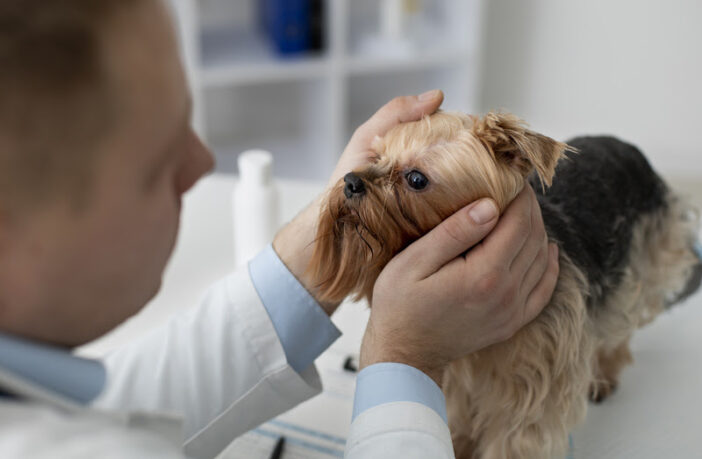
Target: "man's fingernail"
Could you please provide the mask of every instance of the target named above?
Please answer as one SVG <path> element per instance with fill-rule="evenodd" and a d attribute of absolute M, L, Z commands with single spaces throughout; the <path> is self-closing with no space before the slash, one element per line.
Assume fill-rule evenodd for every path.
<path fill-rule="evenodd" d="M 474 222 L 480 225 L 484 224 L 492 220 L 497 217 L 498 211 L 496 206 L 491 199 L 483 199 L 478 202 L 470 209 L 469 213 L 470 217 L 474 220 Z"/>
<path fill-rule="evenodd" d="M 435 89 L 423 93 L 418 96 L 418 100 L 421 101 L 425 101 L 437 98 L 440 93 L 440 90 L 436 89 Z"/>

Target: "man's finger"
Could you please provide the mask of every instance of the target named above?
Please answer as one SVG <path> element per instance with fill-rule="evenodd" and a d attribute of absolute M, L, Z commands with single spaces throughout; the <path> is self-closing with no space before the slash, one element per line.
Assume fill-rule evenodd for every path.
<path fill-rule="evenodd" d="M 379 109 L 370 119 L 360 126 L 351 142 L 357 143 L 361 146 L 368 147 L 376 136 L 383 136 L 393 127 L 401 123 L 420 120 L 424 115 L 433 114 L 439 107 L 443 101 L 444 94 L 441 90 L 436 89 L 417 96 L 408 96 L 396 97 Z"/>
<path fill-rule="evenodd" d="M 435 89 L 416 96 L 408 96 L 398 97 L 392 100 L 382 107 L 369 119 L 368 124 L 369 130 L 373 131 L 376 135 L 382 136 L 391 128 L 398 124 L 406 122 L 420 120 L 422 116 L 434 113 L 438 108 L 443 100 L 443 95 L 442 91 Z"/>
<path fill-rule="evenodd" d="M 522 272 L 524 272 L 520 288 L 520 292 L 522 292 L 526 295 L 532 291 L 540 281 L 548 267 L 550 261 L 552 248 L 550 243 L 546 240 L 534 258 L 531 264 Z M 521 275 L 517 272 L 513 272 L 514 275 Z"/>
<path fill-rule="evenodd" d="M 510 272 L 522 277 L 533 264 L 535 259 L 543 252 L 544 258 L 547 258 L 548 250 L 548 241 L 543 222 L 539 205 L 532 190 L 529 186 L 529 194 L 534 195 L 534 199 L 530 199 L 532 204 L 529 236 L 522 247 L 520 251 L 514 259 L 509 267 Z"/>
<path fill-rule="evenodd" d="M 515 258 L 520 254 L 532 231 L 532 215 L 533 207 L 531 199 L 535 199 L 530 187 L 526 185 L 524 190 L 510 203 L 500 219 L 500 223 L 490 235 L 486 238 L 480 250 L 491 254 L 492 261 L 497 266 L 506 268 L 510 267 Z"/>
<path fill-rule="evenodd" d="M 549 263 L 548 267 L 540 281 L 528 296 L 525 307 L 524 316 L 524 320 L 520 327 L 534 319 L 548 303 L 551 298 L 558 279 L 559 271 L 559 265 L 558 246 L 554 244 L 550 246 L 549 255 Z"/>
<path fill-rule="evenodd" d="M 538 201 L 531 187 L 528 187 L 528 194 L 532 196 L 531 203 L 532 203 L 530 227 L 531 229 L 528 237 L 520 252 L 515 258 L 510 266 L 510 271 L 519 274 L 525 273 L 543 247 L 547 252 L 548 241 L 544 226 L 540 208 Z"/>
<path fill-rule="evenodd" d="M 494 227 L 498 218 L 498 208 L 494 201 L 488 198 L 484 198 L 465 207 L 446 219 L 431 231 L 405 249 L 402 254 L 403 262 L 418 267 L 416 273 L 419 280 L 428 277 L 445 265 L 481 241 Z"/>

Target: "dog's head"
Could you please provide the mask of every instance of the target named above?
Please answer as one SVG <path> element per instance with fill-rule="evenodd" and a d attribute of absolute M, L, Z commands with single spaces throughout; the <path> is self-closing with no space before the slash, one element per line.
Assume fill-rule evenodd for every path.
<path fill-rule="evenodd" d="M 350 294 L 370 299 L 373 286 L 381 270 L 395 254 L 462 207 L 479 198 L 492 197 L 502 211 L 524 186 L 526 176 L 534 170 L 544 185 L 550 185 L 555 168 L 567 145 L 526 129 L 524 123 L 514 115 L 503 113 L 489 113 L 483 119 L 457 113 L 438 112 L 419 121 L 398 125 L 374 143 L 374 162 L 365 168 L 349 173 L 330 191 L 319 220 L 315 251 L 309 268 L 317 281 L 320 300 L 338 302 Z"/>

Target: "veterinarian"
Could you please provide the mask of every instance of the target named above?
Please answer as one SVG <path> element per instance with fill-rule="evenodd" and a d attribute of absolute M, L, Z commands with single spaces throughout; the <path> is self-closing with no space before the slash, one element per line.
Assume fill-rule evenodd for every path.
<path fill-rule="evenodd" d="M 190 128 L 190 101 L 167 8 L 158 0 L 3 0 L 0 4 L 0 388 L 0 457 L 213 457 L 235 437 L 318 393 L 321 386 L 312 361 L 339 336 L 329 317 L 338 305 L 317 303 L 304 273 L 314 239 L 315 202 L 287 225 L 246 270 L 234 273 L 210 287 L 201 303 L 143 338 L 107 356 L 102 363 L 72 356 L 70 349 L 100 336 L 140 310 L 159 289 L 162 273 L 176 239 L 182 195 L 213 166 L 212 156 Z M 449 457 L 453 455 L 440 384 L 442 371 L 450 360 L 509 337 L 539 312 L 551 296 L 557 274 L 554 249 L 548 246 L 534 194 L 525 190 L 498 220 L 494 204 L 485 199 L 462 209 L 390 261 L 376 285 L 371 316 L 362 347 L 353 421 L 347 444 L 348 457 Z M 368 160 L 370 141 L 399 122 L 414 120 L 437 109 L 444 96 L 437 90 L 425 94 L 394 99 L 358 128 L 341 157 L 330 184 Z"/>

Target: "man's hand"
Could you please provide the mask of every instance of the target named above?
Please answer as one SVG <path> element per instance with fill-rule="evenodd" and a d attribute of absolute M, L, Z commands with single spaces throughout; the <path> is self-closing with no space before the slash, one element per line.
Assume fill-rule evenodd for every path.
<path fill-rule="evenodd" d="M 384 136 L 390 129 L 401 123 L 420 120 L 424 115 L 433 114 L 439 107 L 443 100 L 443 93 L 439 90 L 432 90 L 417 96 L 398 97 L 392 100 L 382 107 L 367 121 L 356 129 L 335 168 L 328 183 L 329 187 L 333 186 L 347 173 L 361 168 L 370 162 L 372 155 L 371 147 L 375 138 Z"/>
<path fill-rule="evenodd" d="M 329 181 L 329 186 L 332 186 L 347 173 L 362 167 L 369 162 L 372 154 L 371 145 L 376 136 L 382 136 L 394 126 L 403 122 L 420 120 L 422 116 L 434 113 L 443 102 L 443 93 L 437 89 L 418 96 L 408 96 L 395 98 L 381 108 L 367 121 L 356 130 L 344 151 Z M 273 242 L 273 247 L 285 265 L 313 296 L 315 296 L 314 280 L 306 278 L 305 273 L 313 252 L 316 233 L 316 226 L 324 193 L 279 232 Z M 323 309 L 331 316 L 339 304 L 322 304 Z"/>
<path fill-rule="evenodd" d="M 510 337 L 538 314 L 551 298 L 559 272 L 557 245 L 548 242 L 538 204 L 533 190 L 527 185 L 506 210 L 498 223 L 498 209 L 491 199 L 479 200 L 457 212 L 396 256 L 383 270 L 374 288 L 371 315 L 361 350 L 361 367 L 380 362 L 396 362 L 408 364 L 425 372 L 440 385 L 444 369 L 450 361 Z M 460 255 L 472 248 L 464 257 Z"/>

